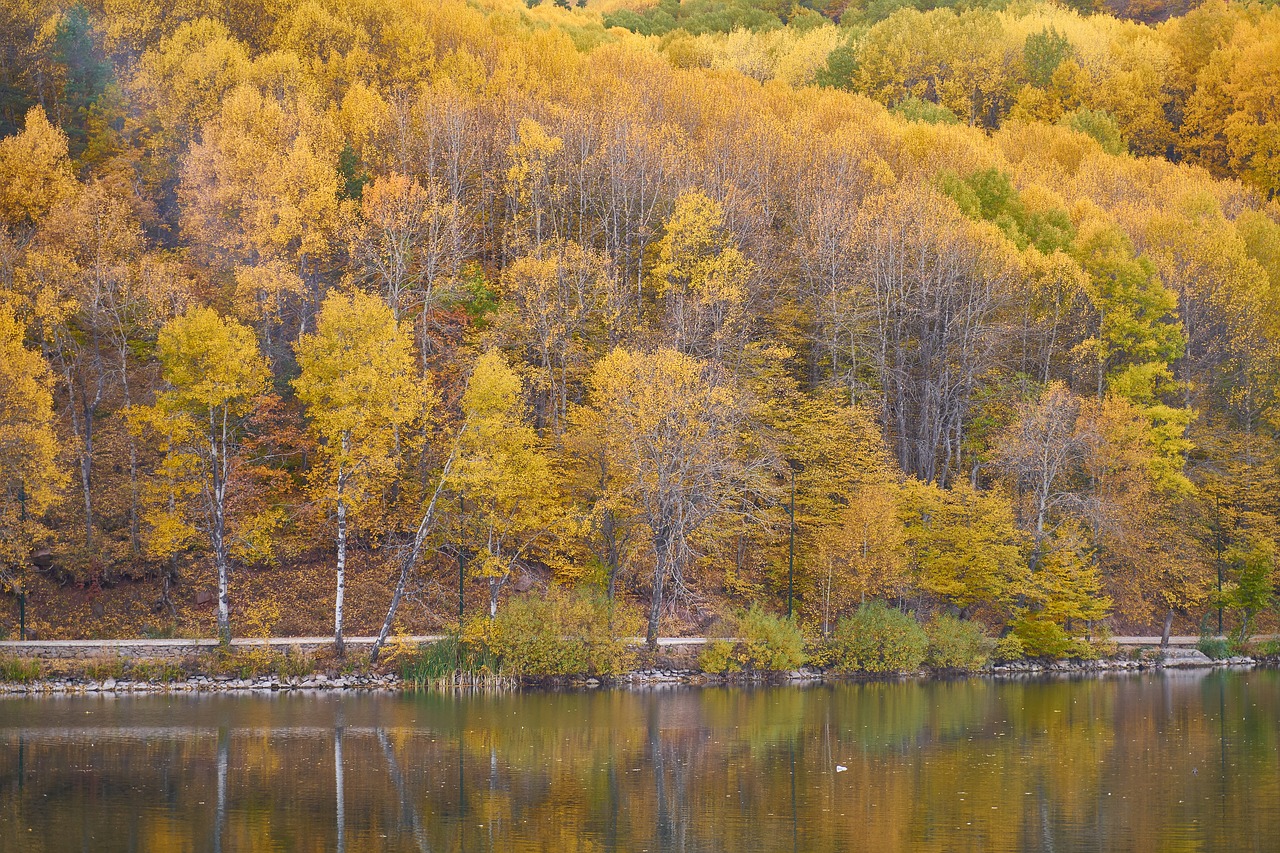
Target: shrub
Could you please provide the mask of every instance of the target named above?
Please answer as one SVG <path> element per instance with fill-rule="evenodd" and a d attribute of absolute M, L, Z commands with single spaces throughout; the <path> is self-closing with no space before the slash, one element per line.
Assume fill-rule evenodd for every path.
<path fill-rule="evenodd" d="M 1062 654 L 1062 657 L 1077 660 L 1091 660 L 1099 657 L 1099 653 L 1094 644 L 1083 638 L 1069 638 L 1067 645 Z"/>
<path fill-rule="evenodd" d="M 1012 634 L 997 639 L 993 652 L 994 659 L 1006 662 L 1020 660 L 1026 657 L 1026 650 L 1021 640 Z"/>
<path fill-rule="evenodd" d="M 1254 657 L 1271 658 L 1280 657 L 1280 639 L 1270 639 L 1257 644 L 1251 651 Z"/>
<path fill-rule="evenodd" d="M 8 682 L 27 683 L 37 680 L 42 676 L 43 668 L 40 659 L 4 656 L 0 658 L 0 681 Z"/>
<path fill-rule="evenodd" d="M 1197 643 L 1196 648 L 1205 655 L 1211 659 L 1216 660 L 1224 659 L 1231 656 L 1230 644 L 1228 639 L 1208 636 L 1202 636 Z"/>
<path fill-rule="evenodd" d="M 979 624 L 943 614 L 927 625 L 925 629 L 928 639 L 927 663 L 932 667 L 943 669 L 979 670 L 989 662 L 995 644 L 985 633 Z"/>
<path fill-rule="evenodd" d="M 1013 625 L 1011 634 L 1021 641 L 1026 656 L 1037 657 L 1059 658 L 1064 656 L 1073 649 L 1072 640 L 1061 626 L 1044 617 L 1030 615 L 1021 617 Z"/>
<path fill-rule="evenodd" d="M 921 122 L 932 124 L 958 124 L 959 120 L 955 113 L 946 107 L 917 97 L 913 95 L 908 95 L 890 110 L 895 113 L 910 121 Z"/>
<path fill-rule="evenodd" d="M 720 673 L 737 672 L 741 670 L 741 665 L 734 659 L 734 643 L 726 639 L 713 639 L 708 642 L 701 653 L 698 660 L 699 666 L 703 672 Z"/>
<path fill-rule="evenodd" d="M 792 670 L 802 665 L 805 659 L 804 636 L 795 622 L 769 614 L 756 604 L 749 610 L 738 615 L 725 626 L 725 631 L 732 635 L 733 639 L 717 639 L 708 644 L 699 659 L 699 665 L 705 672 L 729 672 L 746 671 L 767 672 Z"/>
<path fill-rule="evenodd" d="M 617 674 L 630 666 L 634 653 L 621 638 L 639 633 L 641 620 L 628 610 L 598 594 L 571 591 L 553 585 L 545 597 L 527 596 L 513 599 L 491 620 L 481 626 L 483 642 L 510 672 L 527 675 Z"/>
<path fill-rule="evenodd" d="M 890 608 L 879 601 L 860 607 L 854 614 L 841 620 L 831 638 L 832 664 L 837 671 L 861 671 L 879 673 L 912 671 L 918 669 L 924 661 L 928 647 L 928 636 L 912 615 Z"/>

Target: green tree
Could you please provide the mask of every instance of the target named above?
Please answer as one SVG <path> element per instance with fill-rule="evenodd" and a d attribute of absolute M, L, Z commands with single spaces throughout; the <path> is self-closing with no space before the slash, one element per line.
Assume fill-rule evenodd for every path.
<path fill-rule="evenodd" d="M 1276 573 L 1276 545 L 1270 538 L 1257 535 L 1247 535 L 1243 540 L 1230 548 L 1224 556 L 1234 575 L 1232 587 L 1226 594 L 1226 605 L 1241 615 L 1239 634 L 1242 641 L 1249 638 L 1253 621 L 1258 614 L 1272 607 L 1275 603 Z"/>

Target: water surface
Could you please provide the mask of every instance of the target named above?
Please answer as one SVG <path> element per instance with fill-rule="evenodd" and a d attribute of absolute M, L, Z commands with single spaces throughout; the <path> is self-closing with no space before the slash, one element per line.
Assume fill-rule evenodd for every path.
<path fill-rule="evenodd" d="M 1015 682 L 982 679 L 778 688 L 520 693 L 495 696 L 315 694 L 0 699 L 0 850 L 99 851 L 646 851 L 1277 851 L 1280 846 L 1280 671 L 1146 674 Z"/>

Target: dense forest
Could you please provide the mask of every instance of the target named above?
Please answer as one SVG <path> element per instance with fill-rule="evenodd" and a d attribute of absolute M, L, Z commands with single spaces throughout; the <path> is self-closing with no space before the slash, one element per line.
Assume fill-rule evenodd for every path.
<path fill-rule="evenodd" d="M 0 570 L 8 596 L 0 619 L 13 636 L 20 594 L 42 595 L 30 618 L 49 636 L 158 630 L 323 631 L 290 602 L 307 601 L 340 625 L 344 603 L 361 630 L 402 630 L 435 628 L 463 618 L 495 613 L 510 597 L 556 584 L 630 602 L 648 615 L 648 633 L 696 631 L 747 603 L 794 616 L 814 636 L 874 599 L 926 616 L 947 612 L 1032 639 L 1164 628 L 1252 630 L 1273 606 L 1280 472 L 1280 8 L 1210 0 L 1194 8 L 1077 8 L 1031 3 L 928 8 L 882 2 L 559 2 L 396 0 L 8 0 L 0 6 Z M 136 614 L 103 604 L 143 589 Z"/>

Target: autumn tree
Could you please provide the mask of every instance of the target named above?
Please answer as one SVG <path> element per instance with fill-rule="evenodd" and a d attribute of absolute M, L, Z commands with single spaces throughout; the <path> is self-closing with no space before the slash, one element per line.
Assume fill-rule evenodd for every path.
<path fill-rule="evenodd" d="M 24 131 L 0 140 L 0 221 L 12 228 L 26 228 L 38 222 L 54 207 L 73 192 L 75 183 L 68 154 L 68 141 L 66 135 L 50 123 L 43 108 L 33 107 L 26 113 Z"/>
<path fill-rule="evenodd" d="M 487 582 L 489 616 L 496 615 L 500 592 L 535 547 L 548 542 L 561 518 L 556 474 L 532 427 L 525 422 L 524 384 L 499 352 L 491 349 L 476 359 L 461 404 L 464 423 L 459 433 L 457 457 L 445 481 L 466 508 L 461 520 L 467 533 L 467 541 L 476 543 L 477 552 L 469 560 L 471 574 Z"/>
<path fill-rule="evenodd" d="M 953 606 L 963 615 L 970 615 L 980 607 L 1006 616 L 1028 584 L 1029 574 L 1023 551 L 1023 536 L 1014 523 L 1011 501 L 998 490 L 982 492 L 962 481 L 947 490 L 912 479 L 905 484 L 901 511 L 917 587 Z"/>
<path fill-rule="evenodd" d="M 719 369 L 672 349 L 660 349 L 649 353 L 617 348 L 598 362 L 589 380 L 588 407 L 580 413 L 582 428 L 592 432 L 605 451 L 611 488 L 626 499 L 629 511 L 648 529 L 653 562 L 650 606 L 646 642 L 655 649 L 667 583 L 673 584 L 677 595 L 684 593 L 688 579 L 686 572 L 696 555 L 695 536 L 708 521 L 732 510 L 734 497 L 743 481 L 742 462 L 737 456 L 741 412 L 733 389 Z"/>
<path fill-rule="evenodd" d="M 405 432 L 422 415 L 424 396 L 415 378 L 412 342 L 383 301 L 361 292 L 346 294 L 334 292 L 325 299 L 317 320 L 316 333 L 300 337 L 295 347 L 301 375 L 292 382 L 307 411 L 309 426 L 319 441 L 324 462 L 312 469 L 316 496 L 333 507 L 336 515 L 336 586 L 334 616 L 334 644 L 340 656 L 344 652 L 343 615 L 348 543 L 348 514 L 356 515 L 396 479 L 399 447 Z"/>
<path fill-rule="evenodd" d="M 198 492 L 191 496 L 200 506 L 194 515 L 212 553 L 218 580 L 218 633 L 225 644 L 231 637 L 229 583 L 236 520 L 228 517 L 229 495 L 239 473 L 237 454 L 245 419 L 266 388 L 269 372 L 250 329 L 209 309 L 196 307 L 170 321 L 159 331 L 158 354 L 166 389 L 157 394 L 155 405 L 137 413 L 140 421 L 160 436 L 167 464 L 186 470 L 198 484 Z"/>
<path fill-rule="evenodd" d="M 603 349 L 610 332 L 616 329 L 619 310 L 613 278 L 602 253 L 586 249 L 571 241 L 547 241 L 536 253 L 516 259 L 503 271 L 503 291 L 513 309 L 509 334 L 525 344 L 529 359 L 538 367 L 533 378 L 536 423 L 549 426 L 554 433 L 561 434 L 571 395 L 578 396 L 590 359 Z"/>
<path fill-rule="evenodd" d="M 397 317 L 411 310 L 427 312 L 440 302 L 440 287 L 458 274 L 464 259 L 454 237 L 460 212 L 458 202 L 448 200 L 444 186 L 437 180 L 428 180 L 426 187 L 416 179 L 394 174 L 375 180 L 362 189 L 359 221 L 351 231 L 350 251 L 359 279 L 376 286 Z"/>
<path fill-rule="evenodd" d="M 60 489 L 66 478 L 58 463 L 58 444 L 53 415 L 52 374 L 42 356 L 24 345 L 24 326 L 18 322 L 9 306 L 0 302 L 0 580 L 6 589 L 22 593 L 21 569 L 30 557 L 32 546 L 50 534 L 42 525 L 42 516 L 58 499 Z"/>
<path fill-rule="evenodd" d="M 677 198 L 671 215 L 665 223 L 666 233 L 657 246 L 657 258 L 649 273 L 654 290 L 664 306 L 664 328 L 674 348 L 692 355 L 722 358 L 745 331 L 748 284 L 753 268 L 737 246 L 726 227 L 721 205 L 699 191 L 688 191 Z"/>
<path fill-rule="evenodd" d="M 903 472 L 928 482 L 949 483 L 961 469 L 973 399 L 982 374 L 995 356 L 1004 331 L 1000 316 L 1011 295 L 1017 262 L 1008 245 L 990 225 L 968 221 L 950 202 L 928 187 L 911 185 L 898 188 L 862 208 L 858 217 L 859 271 L 870 290 L 875 344 L 868 356 L 877 375 L 884 426 Z"/>

